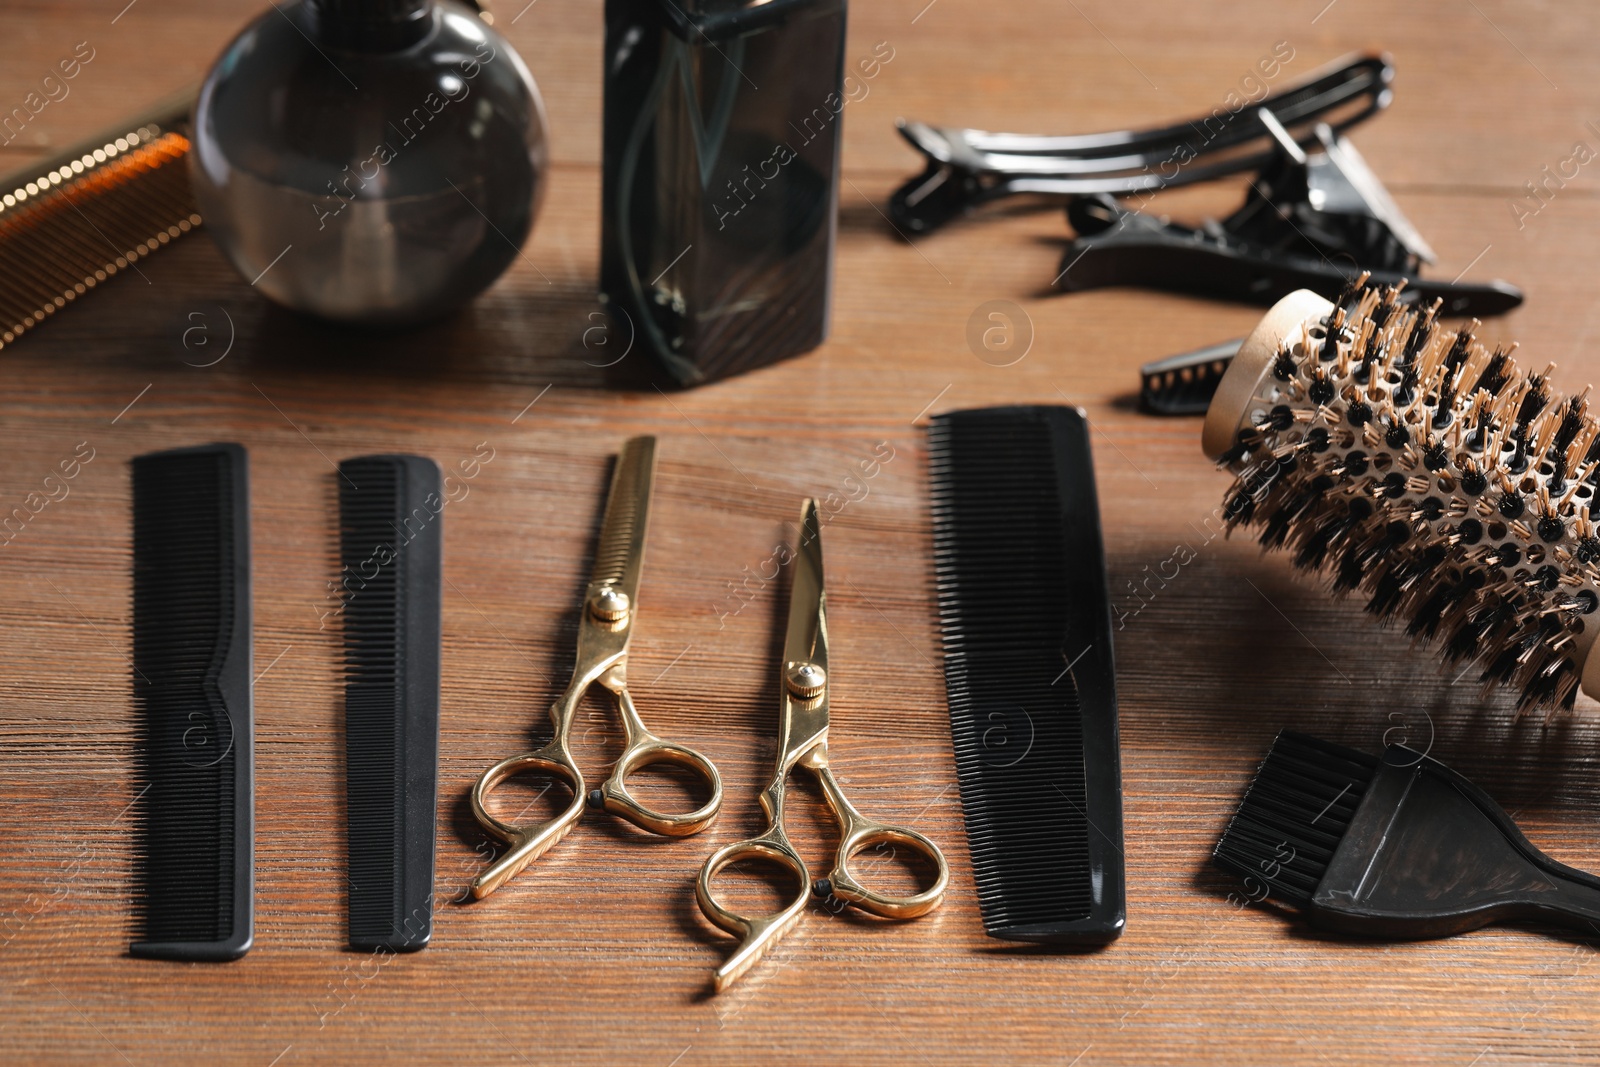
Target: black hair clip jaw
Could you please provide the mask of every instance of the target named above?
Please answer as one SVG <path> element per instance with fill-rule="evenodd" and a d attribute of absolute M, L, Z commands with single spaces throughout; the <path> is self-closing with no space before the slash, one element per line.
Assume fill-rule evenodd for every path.
<path fill-rule="evenodd" d="M 901 186 L 891 197 L 888 214 L 904 233 L 926 233 L 986 203 L 1021 194 L 1054 196 L 1131 195 L 1188 185 L 1261 168 L 1271 162 L 1277 151 L 1254 116 L 1258 107 L 1269 108 L 1300 145 L 1311 145 L 1316 124 L 1327 122 L 1337 133 L 1365 120 L 1390 104 L 1393 67 L 1387 56 L 1347 57 L 1313 74 L 1305 81 L 1242 106 L 1217 108 L 1192 120 L 1154 129 L 1067 136 L 1039 136 L 934 126 L 901 119 L 897 124 L 901 135 L 927 159 L 924 171 Z"/>
<path fill-rule="evenodd" d="M 1430 303 L 1440 298 L 1446 315 L 1489 317 L 1514 309 L 1524 300 L 1521 291 L 1504 282 L 1468 283 L 1434 281 L 1418 277 L 1421 264 L 1434 262 L 1433 250 L 1404 216 L 1355 148 L 1324 124 L 1314 130 L 1317 151 L 1306 153 L 1267 107 L 1256 111 L 1259 123 L 1274 137 L 1279 153 L 1253 180 L 1245 204 L 1225 220 L 1190 227 L 1124 208 L 1107 195 L 1086 196 L 1069 203 L 1066 215 L 1079 236 L 1066 247 L 1056 285 L 1067 292 L 1128 284 L 1230 299 L 1266 306 L 1300 288 L 1333 298 L 1365 271 L 1377 285 L 1405 284 L 1408 299 Z"/>

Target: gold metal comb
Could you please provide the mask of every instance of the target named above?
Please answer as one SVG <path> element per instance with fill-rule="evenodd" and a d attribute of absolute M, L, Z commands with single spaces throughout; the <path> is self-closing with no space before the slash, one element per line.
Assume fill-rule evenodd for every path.
<path fill-rule="evenodd" d="M 195 94 L 190 89 L 55 155 L 0 176 L 0 349 L 9 344 L 75 300 L 201 224 L 187 172 L 189 122 Z"/>

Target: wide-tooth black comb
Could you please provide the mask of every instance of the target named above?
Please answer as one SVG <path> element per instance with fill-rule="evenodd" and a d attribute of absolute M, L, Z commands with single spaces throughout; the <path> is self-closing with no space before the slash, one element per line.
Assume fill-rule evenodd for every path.
<path fill-rule="evenodd" d="M 1064 944 L 1104 943 L 1120 935 L 1125 919 L 1120 772 L 1109 593 L 1085 415 L 1075 407 L 1021 406 L 956 412 L 935 417 L 929 432 L 935 553 L 947 688 L 959 781 L 983 920 L 990 936 L 1010 940 Z"/>
<path fill-rule="evenodd" d="M 378 455 L 345 460 L 340 464 L 341 580 L 346 685 L 345 706 L 349 871 L 348 896 L 348 943 L 355 949 L 405 951 L 423 948 L 431 937 L 436 823 L 441 621 L 442 498 L 440 468 L 430 459 L 406 455 Z"/>
<path fill-rule="evenodd" d="M 136 908 L 140 937 L 129 948 L 134 956 L 189 960 L 232 960 L 250 949 L 253 933 L 253 724 L 251 699 L 252 625 L 246 452 L 238 444 L 216 444 L 139 456 L 132 461 L 134 535 L 133 688 L 140 719 Z"/>
<path fill-rule="evenodd" d="M 1140 370 L 1141 385 L 1139 399 L 1141 409 L 1150 414 L 1165 415 L 1182 415 L 1205 414 L 1221 380 L 1241 344 L 1240 339 L 1233 339 L 1143 365 Z"/>
<path fill-rule="evenodd" d="M 1600 878 L 1556 862 L 1534 847 L 1489 795 L 1439 762 L 1405 746 L 1389 745 L 1382 759 L 1289 731 L 1281 732 L 1214 851 L 1215 864 L 1242 877 L 1250 897 L 1269 896 L 1302 910 L 1313 926 L 1390 940 L 1444 937 L 1498 922 L 1544 920 L 1593 934 L 1600 932 Z"/>

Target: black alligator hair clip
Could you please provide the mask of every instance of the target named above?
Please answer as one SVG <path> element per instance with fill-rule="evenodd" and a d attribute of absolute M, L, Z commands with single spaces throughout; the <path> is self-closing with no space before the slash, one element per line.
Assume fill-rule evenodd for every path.
<path fill-rule="evenodd" d="M 897 123 L 901 135 L 927 159 L 925 169 L 892 194 L 889 213 L 895 225 L 907 233 L 926 233 L 984 204 L 1023 193 L 1072 198 L 1089 194 L 1133 195 L 1193 184 L 1261 168 L 1276 158 L 1277 148 L 1255 117 L 1258 108 L 1269 108 L 1300 146 L 1312 145 L 1319 122 L 1340 133 L 1386 108 L 1391 100 L 1392 63 L 1386 55 L 1345 57 L 1303 80 L 1238 109 L 1222 107 L 1188 121 L 1154 129 L 1065 136 L 1041 136 L 933 126 L 903 119 Z"/>

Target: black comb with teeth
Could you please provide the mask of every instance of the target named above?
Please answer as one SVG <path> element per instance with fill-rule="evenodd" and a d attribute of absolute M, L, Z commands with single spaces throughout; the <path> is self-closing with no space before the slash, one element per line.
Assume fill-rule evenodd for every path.
<path fill-rule="evenodd" d="M 1242 340 L 1234 339 L 1143 365 L 1140 370 L 1141 386 L 1139 399 L 1141 409 L 1150 414 L 1165 415 L 1205 414 L 1220 381 L 1238 350 Z"/>
<path fill-rule="evenodd" d="M 1120 773 L 1109 596 L 1086 419 L 1075 407 L 1021 406 L 956 412 L 935 417 L 929 432 L 934 537 L 946 679 L 958 773 L 981 910 L 988 935 L 1007 940 L 1069 945 L 1104 943 L 1120 935 L 1125 919 Z"/>
<path fill-rule="evenodd" d="M 1494 923 L 1543 920 L 1594 934 L 1600 930 L 1600 878 L 1558 863 L 1535 848 L 1489 795 L 1439 762 L 1405 746 L 1389 745 L 1382 759 L 1287 730 L 1280 733 L 1213 854 L 1216 865 L 1243 878 L 1251 897 L 1268 896 L 1301 910 L 1313 925 L 1335 931 L 1389 939 L 1424 939 L 1448 936 Z"/>
<path fill-rule="evenodd" d="M 409 951 L 424 948 L 431 937 L 436 819 L 441 625 L 442 499 L 440 470 L 432 460 L 410 455 L 378 455 L 345 460 L 340 464 L 341 574 L 346 687 L 345 708 L 349 865 L 348 942 L 355 949 Z"/>
<path fill-rule="evenodd" d="M 185 960 L 230 960 L 244 954 L 252 943 L 253 849 L 253 729 L 251 695 L 251 595 L 246 452 L 239 444 L 217 444 L 139 456 L 133 460 L 133 690 L 140 718 L 135 897 L 139 938 L 129 947 L 133 956 Z"/>

